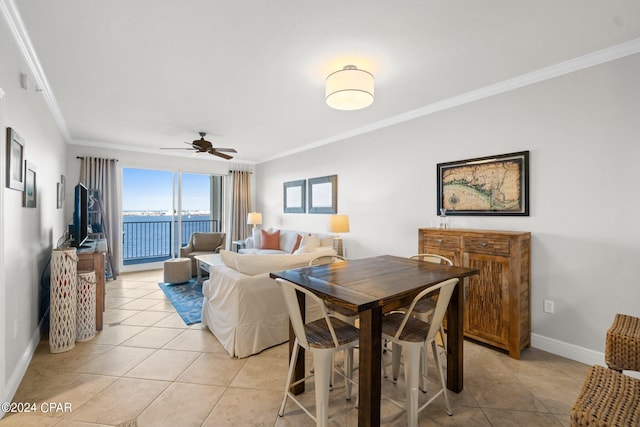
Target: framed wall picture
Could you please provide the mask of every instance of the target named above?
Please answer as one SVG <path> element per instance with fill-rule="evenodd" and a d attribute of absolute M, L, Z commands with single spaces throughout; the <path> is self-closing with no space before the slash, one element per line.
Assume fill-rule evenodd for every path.
<path fill-rule="evenodd" d="M 306 180 L 296 180 L 298 181 L 285 182 L 283 185 L 283 195 L 284 213 L 306 213 L 306 198 L 305 194 Z"/>
<path fill-rule="evenodd" d="M 308 196 L 309 213 L 328 214 L 337 214 L 337 175 L 336 175 L 322 177 L 309 179 L 308 188 L 309 198 Z"/>
<path fill-rule="evenodd" d="M 440 214 L 442 208 L 446 209 L 446 215 L 529 216 L 529 151 L 518 152 L 437 164 L 437 182 L 438 188 L 437 213 Z"/>
<path fill-rule="evenodd" d="M 25 190 L 23 194 L 23 206 L 29 208 L 36 208 L 37 197 L 36 172 L 34 165 L 27 161 L 25 161 Z"/>
<path fill-rule="evenodd" d="M 24 192 L 25 186 L 25 172 L 24 167 L 25 163 L 24 152 L 25 145 L 24 141 L 16 131 L 11 128 L 7 128 L 7 145 L 6 150 L 7 156 L 7 165 L 6 170 L 7 178 L 6 187 Z"/>
<path fill-rule="evenodd" d="M 57 184 L 57 209 L 61 209 L 63 206 L 63 184 L 59 182 Z"/>

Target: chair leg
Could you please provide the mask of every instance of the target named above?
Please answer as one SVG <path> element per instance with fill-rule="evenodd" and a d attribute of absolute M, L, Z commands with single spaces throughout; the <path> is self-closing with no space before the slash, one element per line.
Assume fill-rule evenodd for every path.
<path fill-rule="evenodd" d="M 406 396 L 406 407 L 408 418 L 408 427 L 418 427 L 418 413 L 419 407 L 418 403 L 419 395 L 420 372 L 421 346 L 413 345 L 409 345 L 405 347 L 404 368 L 404 373 Z"/>
<path fill-rule="evenodd" d="M 402 346 L 401 346 L 393 342 L 392 347 L 392 377 L 393 383 L 396 383 L 399 374 L 401 358 L 402 354 Z"/>
<path fill-rule="evenodd" d="M 445 350 L 445 355 L 447 352 L 447 343 L 443 326 L 441 324 L 440 329 L 440 333 L 441 339 L 443 343 L 443 346 Z"/>
<path fill-rule="evenodd" d="M 297 338 L 294 340 L 294 345 L 290 361 L 287 377 L 285 385 L 283 401 L 282 401 L 278 415 L 282 417 L 284 414 L 284 410 L 287 399 L 289 396 L 290 389 L 294 371 L 298 353 L 299 348 L 299 344 Z"/>
<path fill-rule="evenodd" d="M 333 350 L 313 350 L 313 356 L 315 363 L 315 367 L 316 371 L 315 376 L 316 424 L 319 427 L 328 427 L 328 415 L 329 389 L 331 374 L 333 367 Z"/>
<path fill-rule="evenodd" d="M 344 351 L 344 370 L 345 382 L 346 396 L 346 400 L 351 400 L 352 390 L 352 383 L 351 381 L 353 377 L 353 348 L 349 348 Z M 333 375 L 333 369 L 332 372 Z"/>
<path fill-rule="evenodd" d="M 332 366 L 330 379 L 329 384 L 329 391 L 333 391 L 333 386 L 335 382 L 335 353 L 333 353 L 332 356 L 332 361 L 331 366 Z"/>
<path fill-rule="evenodd" d="M 436 363 L 436 369 L 438 370 L 438 374 L 440 381 L 445 401 L 447 414 L 451 416 L 452 415 L 452 411 L 448 397 L 446 382 L 437 344 L 434 340 L 432 344 L 432 349 L 434 354 L 434 358 Z"/>
<path fill-rule="evenodd" d="M 421 371 L 420 378 L 421 378 L 420 385 L 420 389 L 423 393 L 427 393 L 427 348 L 422 346 L 420 361 L 420 373 Z"/>

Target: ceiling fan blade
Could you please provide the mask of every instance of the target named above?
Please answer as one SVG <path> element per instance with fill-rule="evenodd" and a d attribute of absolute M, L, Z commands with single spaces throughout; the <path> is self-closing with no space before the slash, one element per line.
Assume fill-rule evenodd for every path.
<path fill-rule="evenodd" d="M 168 150 L 194 150 L 194 148 L 168 148 L 162 147 L 159 149 Z"/>
<path fill-rule="evenodd" d="M 212 149 L 209 153 L 216 156 L 223 158 L 227 160 L 232 159 L 233 157 L 223 153 L 218 152 L 216 149 Z"/>
<path fill-rule="evenodd" d="M 219 148 L 215 147 L 214 150 L 221 152 L 228 152 L 237 153 L 237 151 L 235 149 L 231 148 Z"/>

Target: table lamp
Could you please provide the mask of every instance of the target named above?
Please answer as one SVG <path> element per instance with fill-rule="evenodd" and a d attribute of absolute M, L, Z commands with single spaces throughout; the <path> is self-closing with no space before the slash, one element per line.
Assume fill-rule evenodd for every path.
<path fill-rule="evenodd" d="M 253 230 L 254 230 L 258 227 L 256 226 L 262 224 L 262 214 L 260 213 L 254 212 L 250 212 L 249 214 L 248 212 L 247 223 L 249 225 L 253 225 Z"/>
<path fill-rule="evenodd" d="M 329 218 L 329 231 L 333 233 L 344 233 L 350 231 L 349 224 L 349 219 L 348 215 L 331 215 Z M 333 244 L 333 248 L 339 256 L 344 256 L 343 246 L 342 239 L 340 235 L 336 234 L 334 238 Z"/>

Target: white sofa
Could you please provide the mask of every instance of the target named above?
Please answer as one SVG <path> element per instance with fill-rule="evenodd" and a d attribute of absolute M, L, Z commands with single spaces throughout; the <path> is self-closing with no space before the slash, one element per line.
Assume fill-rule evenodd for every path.
<path fill-rule="evenodd" d="M 294 253 L 299 254 L 318 247 L 333 248 L 334 235 L 329 234 L 311 233 L 292 230 L 286 230 L 280 229 L 279 244 L 279 249 L 261 249 L 261 229 L 256 229 L 252 232 L 252 236 L 245 239 L 245 247 L 239 250 L 239 253 L 248 254 L 275 254 Z M 299 248 L 293 251 L 299 235 L 301 239 Z M 273 228 L 265 231 L 271 233 L 277 230 Z"/>
<path fill-rule="evenodd" d="M 272 272 L 307 266 L 310 260 L 320 255 L 335 255 L 333 248 L 318 247 L 308 252 L 293 254 L 240 254 L 222 250 L 220 254 L 224 264 L 211 266 L 209 279 L 204 282 L 202 291 L 204 296 L 202 315 L 202 321 L 209 329 L 232 357 L 246 357 L 289 340 L 289 319 L 283 299 L 275 281 L 268 276 Z M 307 320 L 317 319 L 320 314 L 312 305 L 307 312 Z"/>

